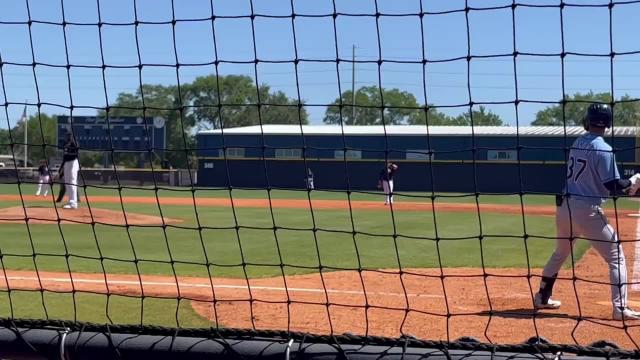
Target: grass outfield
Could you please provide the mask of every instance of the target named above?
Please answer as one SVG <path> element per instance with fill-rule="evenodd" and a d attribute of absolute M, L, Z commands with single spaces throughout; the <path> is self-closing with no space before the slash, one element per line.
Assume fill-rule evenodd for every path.
<path fill-rule="evenodd" d="M 287 274 L 310 273 L 322 266 L 328 269 L 386 268 L 409 267 L 481 267 L 542 267 L 553 249 L 554 222 L 548 217 L 527 216 L 524 223 L 521 215 L 508 215 L 483 212 L 479 221 L 476 213 L 437 212 L 435 216 L 430 212 L 389 211 L 353 210 L 353 222 L 348 210 L 320 210 L 274 209 L 273 218 L 269 209 L 237 208 L 235 217 L 229 208 L 197 207 L 202 231 L 198 231 L 194 207 L 169 205 L 126 204 L 125 209 L 129 212 L 158 215 L 184 220 L 179 228 L 143 227 L 131 226 L 128 231 L 123 227 L 103 225 L 66 224 L 34 225 L 3 224 L 0 242 L 5 266 L 12 269 L 33 270 L 36 264 L 38 269 L 59 271 L 102 272 L 102 267 L 112 273 L 174 274 L 189 276 L 205 276 L 209 273 L 203 264 L 210 262 L 210 272 L 217 276 L 244 277 L 246 272 L 251 277 L 280 276 L 282 263 Z M 92 206 L 120 211 L 122 205 L 101 203 Z M 578 258 L 583 254 L 588 245 L 583 243 L 575 249 Z M 0 207 L 21 206 L 19 202 L 2 202 Z M 529 239 L 524 242 L 525 226 Z M 30 205 L 50 206 L 41 202 Z M 71 256 L 66 261 L 65 248 Z M 538 196 L 536 202 L 546 201 Z M 318 231 L 313 235 L 314 224 Z M 134 261 L 139 260 L 137 270 Z M 397 236 L 394 242 L 394 228 Z"/>
<path fill-rule="evenodd" d="M 146 298 L 143 303 L 141 299 L 119 296 L 110 296 L 107 306 L 107 297 L 103 295 L 82 293 L 77 293 L 75 297 L 69 294 L 46 292 L 42 295 L 35 291 L 11 291 L 11 303 L 7 293 L 0 294 L 0 317 L 26 319 L 48 319 L 75 320 L 103 324 L 107 323 L 139 325 L 141 323 L 148 325 L 156 325 L 172 327 L 210 327 L 211 323 L 200 316 L 194 311 L 186 300 L 178 301 L 174 299 L 162 299 Z"/>

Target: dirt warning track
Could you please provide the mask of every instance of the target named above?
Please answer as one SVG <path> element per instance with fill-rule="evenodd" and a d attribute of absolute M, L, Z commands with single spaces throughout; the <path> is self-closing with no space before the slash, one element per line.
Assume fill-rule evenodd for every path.
<path fill-rule="evenodd" d="M 237 199 L 232 200 L 223 198 L 198 198 L 194 199 L 185 197 L 162 197 L 158 199 L 151 197 L 125 197 L 121 198 L 114 196 L 87 196 L 86 200 L 92 204 L 97 203 L 152 204 L 186 206 L 193 206 L 195 201 L 196 206 L 254 208 L 265 208 L 306 209 L 323 210 L 339 209 L 346 210 L 350 209 L 365 210 L 408 211 L 434 211 L 434 205 L 430 202 L 396 202 L 393 207 L 385 206 L 382 202 L 354 200 L 350 201 L 342 200 L 316 200 L 288 199 Z M 519 214 L 534 215 L 551 216 L 555 215 L 555 206 L 528 205 L 523 206 L 507 204 L 480 204 L 479 206 L 474 203 L 456 203 L 436 202 L 435 210 L 445 212 L 485 212 L 509 214 Z M 31 195 L 0 195 L 0 201 L 10 201 L 17 202 L 23 201 L 52 202 L 51 198 L 38 197 Z M 628 210 L 617 210 L 618 215 L 626 215 L 633 212 Z"/>
<path fill-rule="evenodd" d="M 537 334 L 553 342 L 588 344 L 596 340 L 606 339 L 626 348 L 635 348 L 632 339 L 640 339 L 640 322 L 627 322 L 624 330 L 622 322 L 610 320 L 609 290 L 606 265 L 590 251 L 576 268 L 577 282 L 571 282 L 571 270 L 562 271 L 554 296 L 564 301 L 562 310 L 538 312 L 532 310 L 531 289 L 536 290 L 538 277 L 529 278 L 527 269 L 483 269 L 473 268 L 443 269 L 442 277 L 439 269 L 404 269 L 401 275 L 397 270 L 379 271 L 344 271 L 248 280 L 243 279 L 152 276 L 50 272 L 10 271 L 0 274 L 0 288 L 40 291 L 44 289 L 57 292 L 123 295 L 131 297 L 151 297 L 189 301 L 196 312 L 208 319 L 228 327 L 302 331 L 314 333 L 350 333 L 390 336 L 409 334 L 426 339 L 454 340 L 462 336 L 471 336 L 483 341 L 517 343 Z M 532 274 L 540 274 L 540 269 L 532 269 Z M 598 280 L 602 285 L 591 283 Z"/>

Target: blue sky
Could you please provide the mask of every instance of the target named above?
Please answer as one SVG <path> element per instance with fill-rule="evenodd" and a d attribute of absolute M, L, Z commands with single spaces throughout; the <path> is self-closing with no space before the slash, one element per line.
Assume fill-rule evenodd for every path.
<path fill-rule="evenodd" d="M 4 91 L 0 91 L 0 101 L 56 104 L 95 107 L 103 107 L 121 92 L 134 92 L 140 82 L 165 85 L 192 81 L 195 77 L 215 73 L 212 65 L 182 66 L 177 75 L 174 67 L 145 66 L 140 74 L 137 68 L 107 68 L 103 82 L 101 69 L 81 67 L 102 65 L 98 25 L 98 5 L 103 23 L 134 23 L 136 11 L 139 21 L 164 22 L 174 19 L 171 0 L 136 0 L 122 0 L 6 0 L 0 12 L 0 55 L 3 61 Z M 421 20 L 419 16 L 380 16 L 378 33 L 375 17 L 339 15 L 336 19 L 338 52 L 341 59 L 351 60 L 352 45 L 356 45 L 356 60 L 422 61 L 423 46 L 427 60 L 440 60 L 466 56 L 469 42 L 472 55 L 486 56 L 512 53 L 513 49 L 512 9 L 469 11 L 470 43 L 467 39 L 465 12 L 425 15 L 422 20 L 425 42 L 421 41 Z M 426 64 L 426 90 L 423 85 L 422 65 L 402 63 L 356 64 L 356 86 L 377 85 L 409 91 L 423 104 L 426 98 L 431 105 L 447 106 L 478 102 L 513 102 L 516 98 L 513 57 L 507 56 L 472 59 L 470 68 L 471 100 L 467 92 L 467 60 Z M 211 5 L 216 16 L 251 15 L 251 4 L 255 14 L 284 15 L 284 18 L 255 18 L 257 58 L 286 62 L 278 64 L 259 63 L 257 80 L 296 98 L 293 32 L 291 18 L 291 0 L 190 0 L 174 2 L 175 19 L 203 19 L 211 16 Z M 301 62 L 298 68 L 301 98 L 308 104 L 328 104 L 338 97 L 339 89 L 350 90 L 352 65 L 342 61 L 336 69 L 334 18 L 297 16 L 294 23 L 298 58 L 329 61 Z M 175 64 L 172 24 L 139 24 L 137 28 L 141 61 L 137 58 L 136 25 L 104 25 L 101 29 L 105 64 L 113 66 L 134 66 L 140 64 Z M 625 94 L 640 98 L 640 54 L 615 56 L 612 77 L 609 57 L 569 55 L 565 58 L 564 82 L 567 93 L 612 90 L 618 97 Z M 464 0 L 373 0 L 293 0 L 297 15 L 332 14 L 334 3 L 338 13 L 373 14 L 377 11 L 384 14 L 415 14 L 421 11 L 436 12 L 465 8 Z M 603 7 L 568 7 L 563 10 L 565 51 L 607 55 L 610 50 L 609 8 Z M 546 54 L 560 53 L 562 48 L 559 7 L 539 8 L 520 6 L 515 9 L 516 47 L 519 52 Z M 517 57 L 518 99 L 541 101 L 558 101 L 562 92 L 561 60 L 559 56 L 521 56 Z M 211 21 L 177 21 L 175 51 L 181 64 L 200 64 L 215 61 Z M 251 20 L 247 18 L 219 18 L 214 20 L 219 60 L 250 61 L 254 59 Z M 616 4 L 612 10 L 612 45 L 615 53 L 640 51 L 640 4 Z M 528 124 L 545 105 L 522 103 L 517 107 L 521 126 Z M 254 77 L 254 64 L 221 64 L 220 74 L 245 74 Z M 516 106 L 509 104 L 485 106 L 515 126 Z M 487 0 L 469 1 L 471 8 L 510 5 L 511 1 Z M 312 123 L 321 123 L 325 108 L 311 105 L 308 109 Z M 19 119 L 23 105 L 9 105 L 8 112 L 11 126 Z M 37 66 L 34 74 L 32 67 L 6 63 L 32 64 L 32 48 L 36 62 L 54 65 L 72 65 L 68 71 L 65 67 Z M 51 114 L 69 114 L 69 110 L 59 106 L 42 105 L 42 111 Z M 521 4 L 558 5 L 559 1 L 525 0 Z M 460 114 L 466 107 L 448 107 L 440 110 L 452 115 Z M 93 115 L 95 109 L 74 109 L 74 115 Z M 65 21 L 94 25 L 68 25 L 63 32 L 63 8 Z M 52 23 L 34 23 L 31 28 L 31 47 L 28 19 Z M 0 126 L 7 128 L 7 118 L 2 110 Z M 583 4 L 604 4 L 600 1 L 579 1 Z M 29 106 L 29 114 L 37 109 Z"/>

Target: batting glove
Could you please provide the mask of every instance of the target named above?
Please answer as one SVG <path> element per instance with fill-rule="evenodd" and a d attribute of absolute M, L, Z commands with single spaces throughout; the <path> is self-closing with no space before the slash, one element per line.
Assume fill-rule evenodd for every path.
<path fill-rule="evenodd" d="M 629 180 L 631 183 L 630 187 L 627 189 L 627 193 L 632 196 L 635 195 L 640 188 L 640 174 L 636 174 L 629 178 Z"/>

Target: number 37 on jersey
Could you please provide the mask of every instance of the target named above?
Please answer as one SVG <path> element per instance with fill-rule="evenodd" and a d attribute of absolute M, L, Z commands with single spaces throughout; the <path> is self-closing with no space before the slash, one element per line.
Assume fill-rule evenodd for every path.
<path fill-rule="evenodd" d="M 587 160 L 583 158 L 579 158 L 572 156 L 570 156 L 568 164 L 567 175 L 567 180 L 577 182 L 586 169 L 588 164 Z"/>

